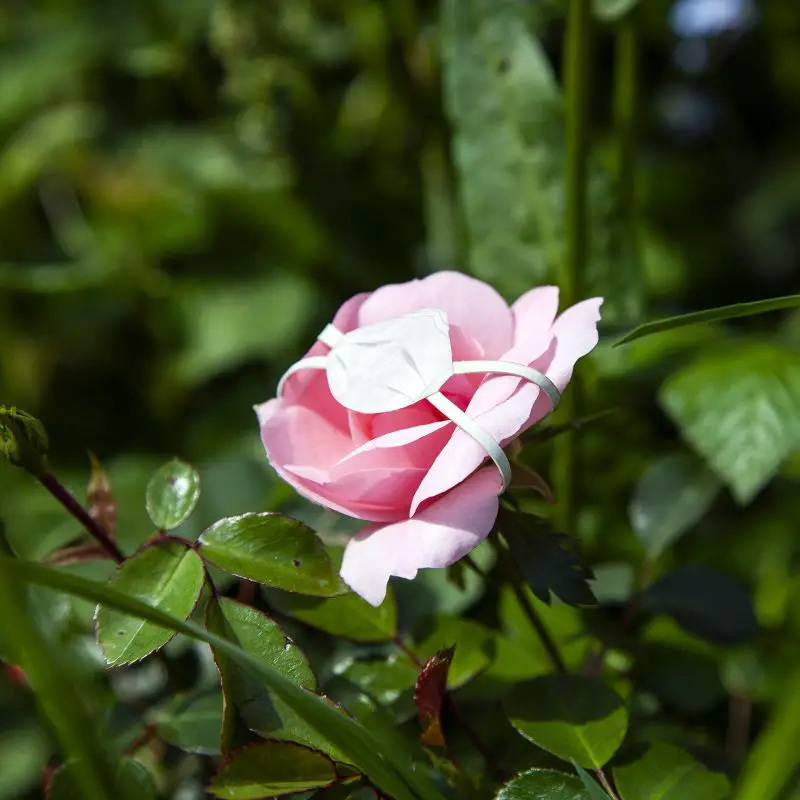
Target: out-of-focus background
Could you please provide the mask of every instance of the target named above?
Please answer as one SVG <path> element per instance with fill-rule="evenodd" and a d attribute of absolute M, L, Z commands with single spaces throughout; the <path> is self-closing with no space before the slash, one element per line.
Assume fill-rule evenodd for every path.
<path fill-rule="evenodd" d="M 39 415 L 50 433 L 54 469 L 81 495 L 88 477 L 87 449 L 104 461 L 120 502 L 120 542 L 129 549 L 150 534 L 141 500 L 145 481 L 163 459 L 177 453 L 199 467 L 205 492 L 192 524 L 198 529 L 224 515 L 279 506 L 288 496 L 263 461 L 252 405 L 272 396 L 278 376 L 303 352 L 340 303 L 353 294 L 441 269 L 471 270 L 511 298 L 548 278 L 535 234 L 527 248 L 492 247 L 492 229 L 515 215 L 519 199 L 499 174 L 491 208 L 469 200 L 485 194 L 502 136 L 478 155 L 490 173 L 458 173 L 453 156 L 454 136 L 473 136 L 482 123 L 491 129 L 494 97 L 442 86 L 439 4 L 431 0 L 40 0 L 5 0 L 0 7 L 0 400 Z M 798 291 L 800 271 L 800 4 L 789 0 L 644 0 L 636 8 L 639 54 L 635 200 L 628 211 L 638 222 L 636 262 L 623 248 L 587 289 L 607 295 L 609 335 L 650 317 Z M 662 372 L 646 369 L 657 348 L 630 356 L 601 346 L 586 372 L 593 384 L 616 381 L 595 403 L 625 406 L 588 455 L 598 480 L 593 492 L 618 506 L 586 522 L 588 552 L 607 560 L 625 553 L 631 539 L 624 508 L 632 486 L 656 452 L 672 446 L 678 435 L 654 404 Z M 22 473 L 0 471 L 0 511 L 16 547 L 36 556 L 75 534 L 59 508 Z M 591 136 L 598 169 L 615 171 L 614 26 L 598 19 L 595 34 Z M 14 797 L 30 783 L 30 766 L 48 750 L 9 731 L 24 714 L 8 685 L 0 699 L 0 799 Z M 525 5 L 556 76 L 560 79 L 564 20 L 561 0 L 534 0 Z M 536 155 L 543 170 L 562 168 L 563 144 L 548 140 Z M 471 234 L 483 220 L 490 256 L 466 256 Z M 666 346 L 673 356 L 715 334 L 700 328 Z M 783 341 L 800 346 L 800 321 L 781 319 Z M 756 318 L 742 326 L 749 331 L 774 330 L 774 318 Z M 592 192 L 595 211 L 607 201 L 602 180 Z M 771 550 L 775 570 L 793 548 Z M 779 489 L 769 498 L 776 515 L 785 499 Z M 743 566 L 750 552 L 743 549 L 731 559 Z"/>

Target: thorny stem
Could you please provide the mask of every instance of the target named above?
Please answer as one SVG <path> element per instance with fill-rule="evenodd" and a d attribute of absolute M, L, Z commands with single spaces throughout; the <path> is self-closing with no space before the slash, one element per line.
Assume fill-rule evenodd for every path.
<path fill-rule="evenodd" d="M 39 478 L 41 483 L 64 507 L 115 561 L 120 565 L 126 558 L 117 545 L 100 525 L 60 482 L 51 472 L 47 472 Z"/>
<path fill-rule="evenodd" d="M 555 668 L 559 673 L 566 674 L 568 670 L 555 642 L 531 602 L 523 586 L 522 578 L 516 565 L 511 558 L 506 548 L 499 540 L 497 536 L 493 536 L 491 540 L 497 553 L 501 565 L 508 578 L 509 584 L 522 609 L 542 643 Z"/>
<path fill-rule="evenodd" d="M 521 607 L 547 652 L 557 672 L 561 674 L 567 674 L 568 670 L 556 643 L 526 593 L 521 575 L 506 548 L 496 535 L 491 538 L 492 543 L 497 551 L 500 563 L 508 577 L 510 586 Z M 601 784 L 613 800 L 619 800 L 601 767 L 594 771 Z M 473 563 L 466 562 L 474 569 L 480 569 Z"/>

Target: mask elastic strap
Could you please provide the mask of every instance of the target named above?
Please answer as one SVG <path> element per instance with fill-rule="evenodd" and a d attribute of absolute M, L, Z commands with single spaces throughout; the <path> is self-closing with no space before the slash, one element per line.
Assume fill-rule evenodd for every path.
<path fill-rule="evenodd" d="M 436 392 L 426 398 L 434 407 L 477 442 L 487 453 L 501 473 L 505 490 L 511 482 L 512 475 L 510 463 L 501 446 L 485 429 L 440 392 Z M 537 385 L 549 398 L 552 412 L 560 402 L 560 392 L 553 382 L 545 375 L 530 367 L 511 362 L 499 361 L 456 361 L 453 365 L 455 375 L 480 374 L 501 374 L 519 377 Z M 327 366 L 327 356 L 313 356 L 298 361 L 285 372 L 278 384 L 277 395 L 281 397 L 287 379 L 292 375 L 304 369 L 326 370 Z M 328 324 L 318 336 L 318 340 L 332 348 L 346 337 L 334 325 Z"/>

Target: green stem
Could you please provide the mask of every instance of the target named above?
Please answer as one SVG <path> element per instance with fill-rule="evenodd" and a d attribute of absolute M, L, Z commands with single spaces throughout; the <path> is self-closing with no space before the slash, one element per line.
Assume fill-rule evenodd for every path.
<path fill-rule="evenodd" d="M 555 642 L 530 600 L 525 589 L 524 583 L 517 567 L 506 548 L 496 535 L 493 535 L 490 540 L 497 553 L 499 562 L 508 579 L 509 584 L 523 611 L 540 640 L 558 673 L 566 674 L 568 670 Z"/>
<path fill-rule="evenodd" d="M 9 648 L 16 662 L 23 670 L 35 695 L 43 717 L 51 726 L 63 748 L 64 756 L 76 759 L 75 774 L 81 789 L 81 796 L 89 800 L 111 800 L 117 796 L 113 774 L 96 729 L 97 722 L 92 720 L 82 702 L 82 694 L 75 685 L 76 676 L 65 672 L 62 658 L 54 656 L 53 649 L 42 635 L 27 608 L 25 587 L 17 578 L 14 561 L 8 558 L 0 558 L 0 636 Z"/>
<path fill-rule="evenodd" d="M 589 249 L 588 182 L 589 129 L 588 108 L 589 101 L 591 37 L 591 0 L 569 0 L 564 64 L 566 107 L 566 250 L 559 277 L 562 309 L 582 299 L 584 278 Z M 565 531 L 574 531 L 577 508 L 578 480 L 578 442 L 576 437 L 564 437 L 556 446 L 554 468 L 558 524 Z M 574 376 L 570 389 L 565 393 L 560 410 L 561 419 L 567 421 L 577 418 L 581 413 L 581 387 Z"/>
<path fill-rule="evenodd" d="M 635 237 L 636 226 L 634 217 L 636 186 L 636 149 L 637 133 L 636 129 L 638 82 L 638 36 L 634 12 L 630 11 L 618 22 L 615 38 L 614 113 L 616 136 L 616 168 L 620 203 L 626 225 Z"/>

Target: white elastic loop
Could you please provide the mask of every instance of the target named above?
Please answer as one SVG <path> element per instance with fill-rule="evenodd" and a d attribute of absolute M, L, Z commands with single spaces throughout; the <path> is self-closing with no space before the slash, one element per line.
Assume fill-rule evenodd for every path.
<path fill-rule="evenodd" d="M 318 336 L 318 340 L 332 348 L 342 340 L 345 336 L 336 327 L 329 323 Z"/>
<path fill-rule="evenodd" d="M 454 363 L 454 374 L 498 373 L 517 376 L 527 380 L 539 386 L 549 398 L 551 403 L 551 411 L 556 408 L 560 400 L 560 392 L 553 382 L 545 375 L 530 367 L 512 362 L 496 361 L 459 361 Z"/>
<path fill-rule="evenodd" d="M 277 389 L 277 395 L 280 399 L 282 395 L 283 389 L 287 380 L 290 376 L 303 369 L 311 369 L 326 370 L 328 361 L 327 356 L 316 356 L 303 359 L 297 362 L 293 365 L 284 373 L 279 382 Z"/>
<path fill-rule="evenodd" d="M 485 449 L 492 460 L 500 471 L 503 480 L 504 490 L 508 488 L 512 478 L 511 466 L 502 448 L 491 435 L 440 392 L 436 392 L 426 399 L 443 414 L 474 439 L 479 445 Z"/>

